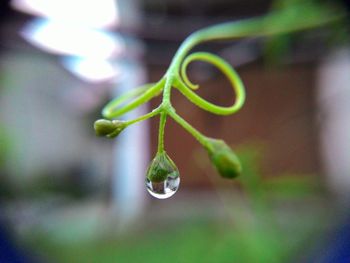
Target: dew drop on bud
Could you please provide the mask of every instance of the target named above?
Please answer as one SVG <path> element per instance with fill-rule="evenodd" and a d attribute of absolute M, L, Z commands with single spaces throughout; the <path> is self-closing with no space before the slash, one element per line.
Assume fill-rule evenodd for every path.
<path fill-rule="evenodd" d="M 180 181 L 179 173 L 173 172 L 173 174 L 169 175 L 165 180 L 158 182 L 152 182 L 150 179 L 146 178 L 146 184 L 148 192 L 154 197 L 160 199 L 166 199 L 170 197 L 175 194 L 179 187 Z"/>

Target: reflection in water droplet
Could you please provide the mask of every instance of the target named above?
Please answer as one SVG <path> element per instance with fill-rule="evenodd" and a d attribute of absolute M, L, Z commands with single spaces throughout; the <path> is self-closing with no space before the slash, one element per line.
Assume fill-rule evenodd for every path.
<path fill-rule="evenodd" d="M 153 182 L 146 178 L 146 184 L 148 192 L 153 196 L 159 199 L 165 199 L 170 197 L 175 194 L 179 187 L 180 181 L 179 173 L 175 172 L 173 172 L 163 181 L 157 182 Z"/>

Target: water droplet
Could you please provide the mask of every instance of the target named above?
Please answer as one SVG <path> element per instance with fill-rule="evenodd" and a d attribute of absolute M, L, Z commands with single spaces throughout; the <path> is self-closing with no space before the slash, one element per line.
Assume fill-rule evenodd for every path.
<path fill-rule="evenodd" d="M 179 172 L 175 164 L 166 153 L 165 151 L 161 152 L 158 152 L 155 157 L 152 161 L 148 169 L 146 176 L 146 186 L 149 193 L 153 196 L 159 199 L 165 199 L 170 197 L 175 194 L 179 186 L 180 182 Z"/>
<path fill-rule="evenodd" d="M 160 199 L 165 199 L 170 197 L 175 194 L 179 187 L 180 181 L 179 173 L 175 171 L 170 174 L 169 174 L 165 180 L 157 182 L 152 182 L 150 179 L 146 178 L 146 184 L 148 192 L 154 197 Z"/>

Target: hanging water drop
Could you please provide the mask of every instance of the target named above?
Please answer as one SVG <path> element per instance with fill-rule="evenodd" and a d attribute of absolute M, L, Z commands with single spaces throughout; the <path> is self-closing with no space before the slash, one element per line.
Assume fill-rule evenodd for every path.
<path fill-rule="evenodd" d="M 165 199 L 170 197 L 175 194 L 179 187 L 180 181 L 180 179 L 179 174 L 174 172 L 174 173 L 168 176 L 164 181 L 156 182 L 152 182 L 150 179 L 146 178 L 146 184 L 148 192 L 154 197 L 160 199 Z"/>
<path fill-rule="evenodd" d="M 157 153 L 156 157 L 152 160 L 151 164 L 148 169 L 146 177 L 146 186 L 149 193 L 154 197 L 161 199 L 165 199 L 170 197 L 175 194 L 179 187 L 180 181 L 179 172 L 175 164 L 165 152 Z"/>

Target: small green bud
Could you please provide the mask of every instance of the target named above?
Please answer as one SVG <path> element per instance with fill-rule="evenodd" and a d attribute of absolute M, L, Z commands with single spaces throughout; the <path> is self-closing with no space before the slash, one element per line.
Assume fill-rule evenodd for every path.
<path fill-rule="evenodd" d="M 213 164 L 222 177 L 229 178 L 234 178 L 240 175 L 242 171 L 242 167 L 238 158 L 231 148 L 222 140 L 210 139 L 209 144 L 206 148 L 208 152 L 210 158 Z"/>
<path fill-rule="evenodd" d="M 166 153 L 167 152 L 161 152 L 163 153 L 158 153 L 152 161 L 148 169 L 146 176 L 151 182 L 161 182 L 166 180 L 169 176 L 174 177 L 178 177 L 179 173 L 178 169 L 175 164 Z"/>
<path fill-rule="evenodd" d="M 102 119 L 95 121 L 94 126 L 95 132 L 97 136 L 105 136 L 109 138 L 113 138 L 119 135 L 120 132 L 126 127 L 125 122 L 118 120 L 111 120 Z"/>

